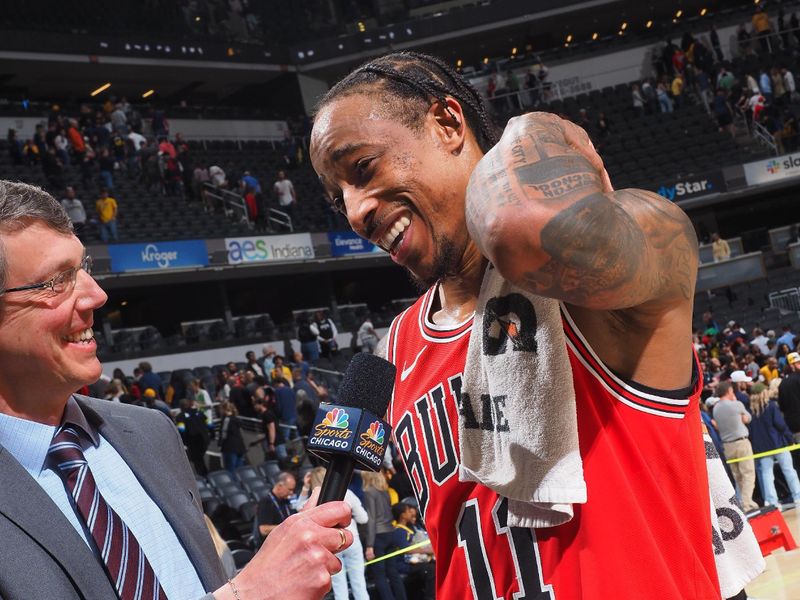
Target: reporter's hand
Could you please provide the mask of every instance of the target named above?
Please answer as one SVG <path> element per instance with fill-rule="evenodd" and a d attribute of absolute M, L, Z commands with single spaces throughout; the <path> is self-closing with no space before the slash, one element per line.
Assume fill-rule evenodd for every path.
<path fill-rule="evenodd" d="M 340 571 L 343 565 L 334 554 L 348 547 L 353 543 L 352 534 L 345 528 L 351 520 L 351 508 L 343 501 L 331 502 L 315 507 L 319 493 L 317 488 L 303 510 L 287 519 L 272 532 L 252 560 L 233 580 L 242 600 L 309 600 L 322 598 L 331 588 L 331 575 Z M 213 594 L 216 600 L 235 600 L 231 588 L 227 583 Z"/>
<path fill-rule="evenodd" d="M 369 562 L 369 560 L 373 560 L 375 557 L 374 548 L 372 547 L 367 547 L 365 551 L 365 557 Z"/>

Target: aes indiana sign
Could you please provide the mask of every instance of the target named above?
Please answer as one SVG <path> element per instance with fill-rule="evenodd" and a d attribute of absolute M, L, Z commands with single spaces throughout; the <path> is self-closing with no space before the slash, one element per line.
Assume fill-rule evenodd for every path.
<path fill-rule="evenodd" d="M 710 172 L 702 174 L 673 180 L 660 184 L 656 184 L 651 188 L 660 195 L 673 202 L 714 194 L 726 191 L 725 181 L 721 172 Z"/>
<path fill-rule="evenodd" d="M 228 263 L 234 265 L 267 262 L 306 260 L 315 258 L 315 253 L 310 234 L 306 233 L 298 234 L 233 238 L 225 238 L 225 245 L 228 255 Z"/>

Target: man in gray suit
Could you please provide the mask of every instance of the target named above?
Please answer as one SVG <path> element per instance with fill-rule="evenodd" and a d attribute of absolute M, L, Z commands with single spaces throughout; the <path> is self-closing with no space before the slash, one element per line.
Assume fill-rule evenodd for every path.
<path fill-rule="evenodd" d="M 251 563 L 231 581 L 226 580 L 202 516 L 197 490 L 177 430 L 161 412 L 73 395 L 73 391 L 98 379 L 101 372 L 92 331 L 94 313 L 108 298 L 90 275 L 91 262 L 61 206 L 43 190 L 25 184 L 0 181 L 0 598 L 7 600 L 51 599 L 56 600 L 139 598 L 125 587 L 127 573 L 114 563 L 97 532 L 100 513 L 108 514 L 108 545 L 124 549 L 122 564 L 138 559 L 139 580 L 152 582 L 159 598 L 190 600 L 310 599 L 322 597 L 330 588 L 330 576 L 342 567 L 334 554 L 352 543 L 352 534 L 342 529 L 350 520 L 350 508 L 343 502 L 331 503 L 296 514 L 274 531 Z M 64 430 L 75 435 L 78 460 L 55 460 Z M 93 512 L 86 510 L 84 490 L 92 489 Z M 77 479 L 66 474 L 73 463 L 81 464 Z M 127 552 L 136 543 L 142 552 Z"/>

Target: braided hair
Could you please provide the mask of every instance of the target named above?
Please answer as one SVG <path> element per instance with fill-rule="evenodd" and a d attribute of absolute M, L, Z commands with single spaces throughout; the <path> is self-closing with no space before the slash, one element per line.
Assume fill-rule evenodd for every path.
<path fill-rule="evenodd" d="M 411 129 L 422 127 L 422 118 L 430 106 L 432 99 L 446 107 L 446 97 L 452 97 L 460 103 L 466 120 L 474 134 L 481 150 L 485 153 L 495 145 L 499 138 L 499 132 L 487 112 L 483 99 L 470 83 L 442 60 L 433 56 L 415 52 L 395 52 L 363 64 L 331 88 L 319 102 L 316 108 L 317 113 L 328 104 L 337 99 L 359 93 L 378 93 L 386 104 L 392 115 Z"/>

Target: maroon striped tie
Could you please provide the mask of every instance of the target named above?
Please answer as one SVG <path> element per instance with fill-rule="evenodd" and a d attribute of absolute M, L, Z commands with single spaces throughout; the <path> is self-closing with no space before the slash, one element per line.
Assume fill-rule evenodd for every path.
<path fill-rule="evenodd" d="M 107 573 L 121 600 L 166 600 L 166 596 L 151 566 L 134 535 L 114 510 L 106 502 L 100 493 L 83 453 L 80 434 L 76 428 L 65 424 L 57 432 L 48 451 L 48 456 L 60 474 L 95 542 L 106 568 Z"/>

